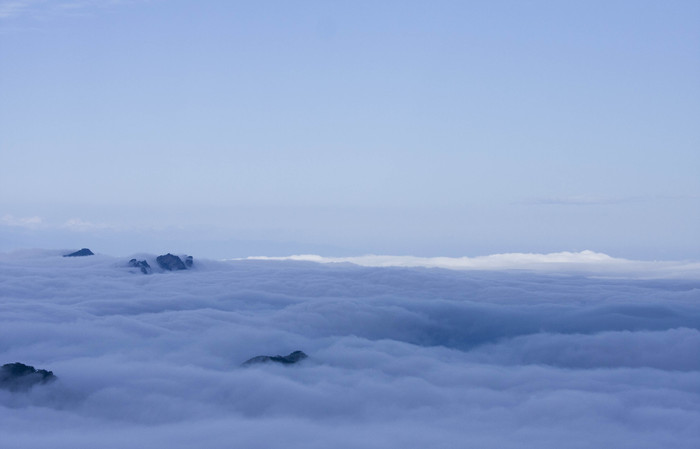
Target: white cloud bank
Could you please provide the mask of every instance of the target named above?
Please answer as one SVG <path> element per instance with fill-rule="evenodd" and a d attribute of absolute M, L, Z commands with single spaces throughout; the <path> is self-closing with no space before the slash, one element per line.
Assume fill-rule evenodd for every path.
<path fill-rule="evenodd" d="M 61 258 L 63 252 L 37 250 L 0 254 L 0 363 L 20 362 L 55 371 L 59 381 L 21 394 L 0 389 L 0 432 L 3 448 L 243 447 L 250 448 L 465 448 L 696 448 L 700 435 L 700 279 L 609 279 L 525 272 L 468 271 L 251 260 L 220 262 L 195 259 L 194 270 L 143 275 L 120 259 L 100 255 L 83 258 Z M 239 367 L 242 361 L 259 354 L 284 354 L 301 348 L 311 357 L 298 366 Z"/>
<path fill-rule="evenodd" d="M 685 277 L 700 278 L 700 263 L 685 261 L 639 261 L 612 257 L 606 254 L 586 250 L 579 252 L 561 252 L 544 254 L 530 253 L 510 253 L 473 257 L 427 257 L 370 255 L 351 257 L 326 257 L 315 255 L 296 255 L 284 257 L 248 257 L 252 260 L 280 260 L 303 261 L 322 263 L 348 263 L 369 267 L 413 267 L 440 268 L 458 270 L 524 270 L 540 272 L 557 272 L 580 273 L 592 275 L 659 278 L 668 277 Z"/>

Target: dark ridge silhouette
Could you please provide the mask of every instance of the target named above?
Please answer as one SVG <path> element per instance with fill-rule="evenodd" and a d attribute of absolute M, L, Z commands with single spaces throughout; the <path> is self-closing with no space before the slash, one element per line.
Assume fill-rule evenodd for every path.
<path fill-rule="evenodd" d="M 48 371 L 43 369 L 37 370 L 32 366 L 17 362 L 3 365 L 0 369 L 0 388 L 7 389 L 13 391 L 25 391 L 38 384 L 45 384 L 56 379 L 52 371 Z"/>
<path fill-rule="evenodd" d="M 165 270 L 171 271 L 176 270 L 183 270 L 188 269 L 183 262 L 179 257 L 169 253 L 168 254 L 159 256 L 157 257 L 156 261 L 161 268 Z"/>
<path fill-rule="evenodd" d="M 147 274 L 151 273 L 151 268 L 147 261 L 145 260 L 139 261 L 136 259 L 131 259 L 128 264 L 131 267 L 139 268 L 140 270 L 143 274 Z"/>
<path fill-rule="evenodd" d="M 272 362 L 279 363 L 285 365 L 295 364 L 308 357 L 304 352 L 298 350 L 293 352 L 286 356 L 279 356 L 281 355 L 273 356 L 257 356 L 250 359 L 243 363 L 242 366 L 247 366 L 255 364 L 266 363 Z"/>
<path fill-rule="evenodd" d="M 75 252 L 68 254 L 62 256 L 65 257 L 73 257 L 90 256 L 95 254 L 89 249 L 87 248 L 82 248 L 82 249 Z"/>

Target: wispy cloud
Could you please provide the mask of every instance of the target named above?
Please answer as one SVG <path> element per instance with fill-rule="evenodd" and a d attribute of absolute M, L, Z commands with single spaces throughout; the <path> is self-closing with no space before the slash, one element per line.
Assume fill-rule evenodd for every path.
<path fill-rule="evenodd" d="M 564 196 L 558 196 L 534 198 L 522 201 L 521 204 L 550 205 L 577 206 L 585 206 L 610 205 L 651 201 L 664 201 L 695 200 L 700 199 L 699 195 L 657 195 L 635 196 L 620 196 L 618 197 L 612 196 L 580 195 Z"/>
<path fill-rule="evenodd" d="M 37 3 L 40 3 L 40 1 L 34 0 L 16 0 L 12 1 L 6 1 L 0 2 L 0 19 L 15 17 L 27 12 Z"/>
<path fill-rule="evenodd" d="M 131 229 L 119 224 L 100 222 L 95 222 L 76 217 L 60 222 L 47 220 L 39 216 L 33 216 L 21 217 L 10 214 L 5 214 L 0 219 L 0 226 L 31 229 L 35 230 L 39 229 L 44 230 L 65 230 L 77 232 L 87 232 L 105 230 L 117 231 Z"/>
<path fill-rule="evenodd" d="M 74 231 L 81 232 L 86 232 L 98 230 L 117 230 L 120 228 L 117 226 L 105 223 L 96 223 L 89 221 L 84 220 L 80 218 L 72 218 L 63 223 L 62 228 Z"/>
<path fill-rule="evenodd" d="M 30 17 L 36 19 L 42 19 L 64 15 L 87 14 L 104 8 L 122 5 L 147 2 L 151 0 L 85 0 L 63 1 L 31 0 L 12 0 L 10 1 L 0 1 L 0 19 L 9 19 L 23 17 Z"/>
<path fill-rule="evenodd" d="M 545 205 L 561 205 L 582 206 L 605 205 L 618 204 L 644 200 L 640 197 L 612 197 L 589 195 L 573 195 L 571 196 L 559 196 L 532 198 L 520 202 L 526 204 Z"/>
<path fill-rule="evenodd" d="M 44 224 L 44 220 L 40 217 L 36 216 L 28 217 L 16 217 L 10 214 L 4 214 L 0 219 L 0 224 L 7 226 L 16 227 L 20 227 L 34 229 L 40 227 Z"/>

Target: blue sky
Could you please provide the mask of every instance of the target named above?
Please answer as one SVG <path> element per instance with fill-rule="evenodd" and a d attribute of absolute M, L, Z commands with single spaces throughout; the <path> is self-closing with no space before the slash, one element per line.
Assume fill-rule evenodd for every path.
<path fill-rule="evenodd" d="M 697 258 L 700 247 L 700 4 L 694 1 L 518 2 L 416 2 L 40 1 L 0 1 L 0 250 L 31 246 L 52 247 L 90 246 L 107 253 L 177 250 L 212 256 L 283 255 L 306 252 L 343 256 L 367 253 L 462 256 L 504 252 L 599 251 L 627 258 Z"/>

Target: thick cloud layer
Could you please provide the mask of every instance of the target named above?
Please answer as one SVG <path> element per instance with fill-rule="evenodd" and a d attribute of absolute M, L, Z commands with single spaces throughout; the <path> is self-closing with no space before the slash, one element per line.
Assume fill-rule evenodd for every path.
<path fill-rule="evenodd" d="M 22 393 L 0 389 L 0 431 L 4 446 L 21 448 L 230 447 L 378 448 L 473 447 L 492 448 L 541 447 L 692 448 L 700 439 L 700 282 L 694 276 L 654 279 L 603 278 L 561 273 L 506 271 L 459 271 L 431 268 L 381 267 L 289 261 L 249 260 L 221 262 L 196 260 L 192 270 L 144 275 L 123 260 L 101 255 L 82 258 L 62 258 L 60 251 L 27 251 L 0 255 L 0 363 L 21 362 L 54 371 L 59 380 Z M 255 355 L 286 354 L 299 348 L 311 357 L 296 366 L 239 366 Z M 155 267 L 154 256 L 136 254 Z"/>

